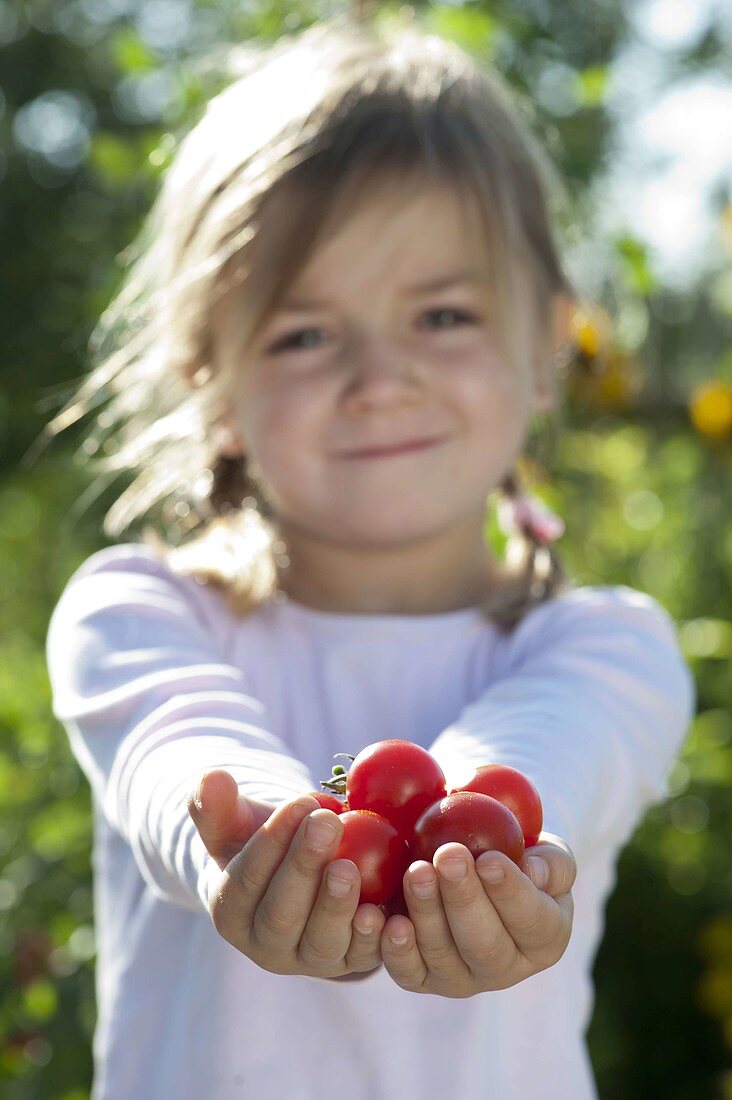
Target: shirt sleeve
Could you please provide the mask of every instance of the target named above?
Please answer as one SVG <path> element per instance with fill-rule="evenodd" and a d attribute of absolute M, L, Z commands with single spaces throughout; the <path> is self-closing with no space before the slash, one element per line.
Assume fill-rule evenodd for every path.
<path fill-rule="evenodd" d="M 264 705 L 249 693 L 246 672 L 223 659 L 215 633 L 191 587 L 201 588 L 194 579 L 173 574 L 149 547 L 128 544 L 104 549 L 92 555 L 70 578 L 52 614 L 47 632 L 46 653 L 54 714 L 65 727 L 74 753 L 109 824 L 128 842 L 144 880 L 158 897 L 187 908 L 206 908 L 207 882 L 215 867 L 187 811 L 187 799 L 203 771 L 221 767 L 233 775 L 242 794 L 276 803 L 317 788 L 306 768 L 268 728 Z"/>
<path fill-rule="evenodd" d="M 602 849 L 619 848 L 628 841 L 647 807 L 668 795 L 667 774 L 682 745 L 696 706 L 695 681 L 680 651 L 675 626 L 667 611 L 652 597 L 625 586 L 579 587 L 533 609 L 512 633 L 501 675 L 438 736 L 431 748 L 453 786 L 483 763 L 503 763 L 519 769 L 535 783 L 543 802 L 544 828 L 568 842 L 579 868 Z"/>

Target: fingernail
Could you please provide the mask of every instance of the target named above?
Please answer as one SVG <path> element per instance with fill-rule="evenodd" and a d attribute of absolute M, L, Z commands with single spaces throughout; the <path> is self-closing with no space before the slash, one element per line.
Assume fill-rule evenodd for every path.
<path fill-rule="evenodd" d="M 312 847 L 322 850 L 328 848 L 335 838 L 336 831 L 329 821 L 316 818 L 311 815 L 307 823 L 305 835 L 308 842 Z"/>
<path fill-rule="evenodd" d="M 373 918 L 366 916 L 362 916 L 356 921 L 354 920 L 355 926 L 359 932 L 364 935 L 368 935 L 372 933 L 375 926 Z"/>
<path fill-rule="evenodd" d="M 546 886 L 549 875 L 549 870 L 547 864 L 541 857 L 535 856 L 529 856 L 528 861 L 530 878 L 538 889 L 542 889 Z"/>
<path fill-rule="evenodd" d="M 441 861 L 438 869 L 441 875 L 451 881 L 459 881 L 465 877 L 468 869 L 466 860 L 459 858 L 450 858 Z"/>
<path fill-rule="evenodd" d="M 420 881 L 410 880 L 411 889 L 416 896 L 420 898 L 427 898 L 435 894 L 436 890 L 436 882 L 433 877 L 428 880 Z"/>
<path fill-rule="evenodd" d="M 352 889 L 354 879 L 339 876 L 332 872 L 327 875 L 327 888 L 330 895 L 336 897 L 344 897 Z"/>
<path fill-rule="evenodd" d="M 290 814 L 291 820 L 294 825 L 299 825 L 309 813 L 313 812 L 313 800 L 308 798 L 307 801 L 298 801 L 293 804 L 290 809 Z"/>
<path fill-rule="evenodd" d="M 401 946 L 405 945 L 408 941 L 409 936 L 399 936 L 394 934 L 390 934 L 389 938 L 392 944 L 396 946 Z"/>
<path fill-rule="evenodd" d="M 505 869 L 501 864 L 495 863 L 489 863 L 483 864 L 479 863 L 475 865 L 479 875 L 482 880 L 491 883 L 496 883 L 502 880 L 505 876 Z"/>
<path fill-rule="evenodd" d="M 202 796 L 202 791 L 207 772 L 202 777 L 198 785 L 194 798 L 194 804 L 199 811 L 203 811 Z"/>

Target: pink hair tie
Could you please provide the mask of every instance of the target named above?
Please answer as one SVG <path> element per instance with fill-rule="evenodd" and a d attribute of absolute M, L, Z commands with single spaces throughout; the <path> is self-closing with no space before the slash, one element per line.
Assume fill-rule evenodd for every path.
<path fill-rule="evenodd" d="M 527 526 L 536 539 L 544 543 L 552 542 L 562 535 L 565 529 L 564 521 L 537 497 L 529 494 L 520 494 L 516 496 L 505 498 L 499 501 L 497 515 L 499 527 L 507 535 L 518 533 Z"/>

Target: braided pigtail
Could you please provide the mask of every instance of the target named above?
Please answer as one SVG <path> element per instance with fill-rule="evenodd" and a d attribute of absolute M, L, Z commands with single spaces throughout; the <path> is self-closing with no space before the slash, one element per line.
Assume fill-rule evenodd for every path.
<path fill-rule="evenodd" d="M 149 525 L 142 531 L 142 541 L 153 548 L 176 573 L 192 575 L 199 583 L 216 587 L 222 592 L 229 607 L 235 614 L 244 615 L 277 592 L 278 584 L 277 566 L 286 563 L 284 543 L 280 540 L 269 503 L 259 484 L 251 474 L 246 456 L 220 454 L 212 464 L 210 487 L 204 500 L 199 501 L 195 514 L 185 517 L 184 524 L 204 522 L 204 532 L 196 538 L 181 545 L 169 545 Z"/>
<path fill-rule="evenodd" d="M 245 456 L 235 456 L 219 455 L 212 471 L 212 483 L 208 498 L 209 509 L 216 516 L 227 516 L 242 508 L 247 497 L 251 497 L 256 500 L 254 486 L 249 476 Z"/>
<path fill-rule="evenodd" d="M 564 531 L 563 521 L 536 497 L 522 490 L 519 474 L 517 469 L 506 476 L 499 486 L 504 498 L 498 505 L 498 524 L 508 537 L 504 563 L 502 583 L 495 588 L 484 607 L 492 620 L 506 632 L 512 630 L 533 607 L 574 586 L 552 544 Z"/>

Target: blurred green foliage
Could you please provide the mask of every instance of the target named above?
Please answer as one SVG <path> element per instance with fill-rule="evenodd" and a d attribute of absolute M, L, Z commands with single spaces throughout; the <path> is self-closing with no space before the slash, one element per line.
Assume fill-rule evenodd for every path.
<path fill-rule="evenodd" d="M 603 1100 L 732 1098 L 732 927 L 729 854 L 732 768 L 732 530 L 729 487 L 732 462 L 732 362 L 724 329 L 732 313 L 732 207 L 729 194 L 718 195 L 721 254 L 681 292 L 664 287 L 645 242 L 624 231 L 604 241 L 594 229 L 602 193 L 587 197 L 612 145 L 613 123 L 607 104 L 612 62 L 628 34 L 627 5 L 617 0 L 598 5 L 569 0 L 525 2 L 415 5 L 426 25 L 496 64 L 529 103 L 546 73 L 554 73 L 554 96 L 543 95 L 533 120 L 574 197 L 574 238 L 596 243 L 596 310 L 577 329 L 559 449 L 536 489 L 568 522 L 558 547 L 571 573 L 587 584 L 627 584 L 652 594 L 671 612 L 698 685 L 698 713 L 671 777 L 671 798 L 651 809 L 618 862 L 618 885 L 608 904 L 606 933 L 594 967 L 598 995 L 588 1041 Z M 0 313 L 8 333 L 0 374 L 0 877 L 0 1089 L 5 1100 L 87 1100 L 95 1016 L 90 793 L 51 709 L 44 646 L 50 612 L 73 569 L 104 543 L 99 531 L 111 491 L 88 498 L 76 429 L 30 461 L 18 462 L 84 375 L 86 340 L 118 281 L 120 260 L 175 150 L 177 133 L 216 89 L 216 76 L 189 62 L 221 42 L 270 39 L 339 10 L 323 3 L 141 3 L 136 0 L 30 0 L 22 7 L 0 0 L 0 174 L 6 199 L 0 209 L 5 262 L 0 271 Z M 674 55 L 671 77 L 720 64 L 725 46 L 713 24 L 699 45 Z M 399 5 L 377 5 L 380 19 L 400 19 Z M 500 549 L 501 536 L 491 515 L 486 531 Z"/>

